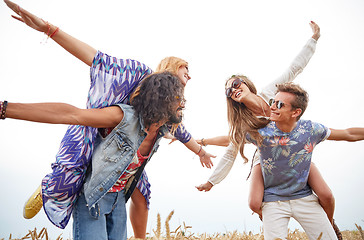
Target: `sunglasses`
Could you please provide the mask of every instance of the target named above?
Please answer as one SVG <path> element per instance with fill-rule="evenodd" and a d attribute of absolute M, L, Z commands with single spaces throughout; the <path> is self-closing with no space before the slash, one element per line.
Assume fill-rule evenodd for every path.
<path fill-rule="evenodd" d="M 279 109 L 280 109 L 285 106 L 285 102 L 284 104 L 283 102 L 278 100 L 278 101 L 273 100 L 275 99 L 270 99 L 269 102 L 269 106 L 273 106 L 275 103 L 276 108 Z"/>
<path fill-rule="evenodd" d="M 231 98 L 231 97 L 233 93 L 233 88 L 236 89 L 237 89 L 241 86 L 241 82 L 242 83 L 246 84 L 247 83 L 243 80 L 239 78 L 237 78 L 232 82 L 231 87 L 227 88 L 225 91 L 226 97 Z"/>

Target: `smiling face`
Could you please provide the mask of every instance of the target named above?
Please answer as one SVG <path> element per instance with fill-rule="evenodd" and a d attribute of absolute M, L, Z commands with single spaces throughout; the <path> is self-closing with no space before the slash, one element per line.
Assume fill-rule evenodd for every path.
<path fill-rule="evenodd" d="M 292 101 L 293 103 L 296 97 L 294 94 L 286 92 L 278 92 L 276 95 L 272 105 L 271 106 L 271 111 L 270 120 L 274 121 L 277 123 L 285 123 L 296 122 L 298 117 L 302 111 L 300 108 L 298 108 L 292 107 Z"/>
<path fill-rule="evenodd" d="M 244 98 L 249 94 L 252 93 L 249 88 L 245 79 L 237 77 L 233 77 L 227 81 L 225 91 L 227 97 L 237 102 L 243 102 Z"/>
<path fill-rule="evenodd" d="M 178 69 L 177 74 L 177 75 L 181 81 L 184 86 L 186 86 L 187 82 L 192 78 L 189 75 L 189 73 L 188 66 L 182 66 Z"/>
<path fill-rule="evenodd" d="M 185 107 L 185 100 L 183 99 L 181 100 L 176 101 L 175 105 L 172 111 L 169 116 L 168 123 L 173 124 L 177 124 L 182 122 L 183 116 L 183 111 Z"/>

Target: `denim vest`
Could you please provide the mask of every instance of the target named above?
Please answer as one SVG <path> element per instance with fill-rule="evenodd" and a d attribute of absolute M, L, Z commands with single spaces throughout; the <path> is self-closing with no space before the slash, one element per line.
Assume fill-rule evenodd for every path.
<path fill-rule="evenodd" d="M 140 145 L 146 136 L 142 122 L 136 114 L 132 106 L 123 104 L 117 104 L 123 110 L 124 116 L 122 120 L 105 139 L 99 133 L 95 141 L 95 146 L 92 158 L 92 162 L 89 168 L 83 188 L 83 190 L 91 215 L 97 218 L 98 214 L 98 207 L 97 203 L 112 187 L 121 176 L 130 164 Z M 160 128 L 160 129 L 149 157 L 147 161 L 149 161 L 150 157 L 157 151 L 161 137 L 169 130 L 164 126 Z M 137 173 L 143 171 L 140 168 L 135 175 L 140 175 Z M 134 185 L 129 191 L 133 191 L 135 187 Z"/>

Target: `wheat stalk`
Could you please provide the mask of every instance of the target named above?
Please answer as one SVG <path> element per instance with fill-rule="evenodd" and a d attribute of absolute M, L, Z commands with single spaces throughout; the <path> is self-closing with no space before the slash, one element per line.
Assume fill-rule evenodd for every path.
<path fill-rule="evenodd" d="M 153 231 L 155 235 L 155 237 L 153 238 L 160 239 L 161 235 L 161 220 L 159 212 L 157 215 L 157 229 L 155 232 L 153 229 Z"/>
<path fill-rule="evenodd" d="M 170 231 L 169 222 L 172 217 L 174 213 L 174 209 L 168 216 L 165 222 L 166 234 L 166 239 L 169 240 L 171 239 L 170 235 Z"/>
<path fill-rule="evenodd" d="M 364 240 L 364 234 L 362 229 L 361 226 L 360 226 L 356 224 L 355 225 L 357 228 L 361 236 L 362 240 Z"/>
<path fill-rule="evenodd" d="M 215 233 L 210 235 L 205 233 L 201 234 L 197 234 L 197 236 L 193 233 L 188 233 L 187 235 L 188 228 L 193 228 L 190 226 L 186 226 L 185 221 L 183 224 L 176 228 L 174 232 L 173 232 L 170 232 L 169 220 L 170 221 L 174 212 L 173 210 L 167 218 L 165 223 L 166 225 L 166 238 L 161 237 L 161 219 L 159 213 L 157 216 L 157 231 L 152 230 L 156 235 L 153 237 L 147 237 L 147 239 L 162 240 L 228 240 L 265 240 L 262 232 L 254 235 L 252 232 L 245 233 L 239 233 L 238 231 L 223 233 Z M 38 235 L 36 227 L 33 231 L 29 230 L 27 234 L 22 238 L 13 238 L 11 233 L 8 239 L 11 240 L 22 240 L 26 239 L 39 240 L 48 240 L 48 234 L 46 228 L 42 228 Z M 355 225 L 358 230 L 350 231 L 343 231 L 343 235 L 344 239 L 353 240 L 364 240 L 364 233 L 362 227 L 356 224 Z M 299 240 L 308 239 L 305 233 L 300 231 L 297 229 L 291 232 L 289 229 L 287 239 L 290 240 Z M 62 240 L 62 234 L 58 236 L 57 240 Z M 317 239 L 322 239 L 322 235 L 321 233 Z M 134 238 L 129 238 L 129 240 L 139 240 Z M 174 237 L 170 235 L 174 233 Z M 0 240 L 4 240 L 4 238 L 0 238 Z"/>

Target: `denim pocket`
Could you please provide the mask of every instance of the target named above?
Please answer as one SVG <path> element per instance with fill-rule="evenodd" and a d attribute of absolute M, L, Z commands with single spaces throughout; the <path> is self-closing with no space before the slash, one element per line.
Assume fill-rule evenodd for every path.
<path fill-rule="evenodd" d="M 116 132 L 107 142 L 104 147 L 103 151 L 105 158 L 106 161 L 114 162 L 118 162 L 118 160 L 122 158 L 127 153 L 132 150 L 131 145 L 126 137 L 121 134 L 122 133 Z"/>

